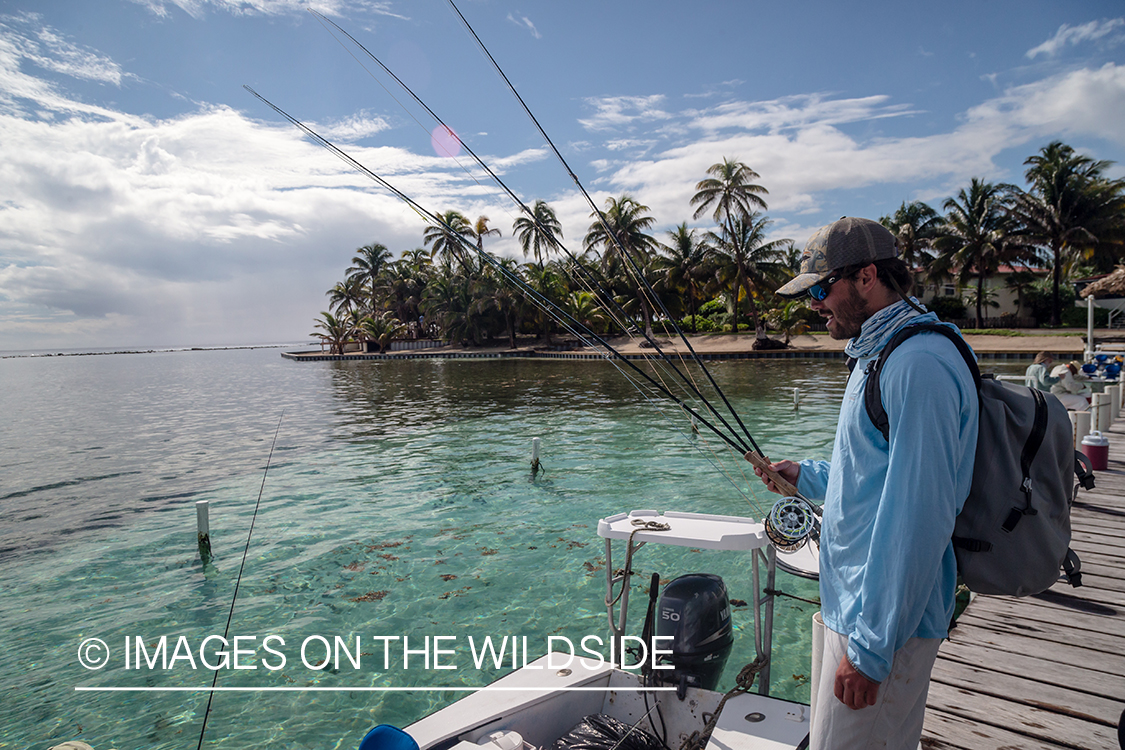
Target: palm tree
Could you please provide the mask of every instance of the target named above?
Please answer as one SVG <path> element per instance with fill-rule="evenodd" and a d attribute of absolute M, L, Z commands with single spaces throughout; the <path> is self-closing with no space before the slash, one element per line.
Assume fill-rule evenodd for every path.
<path fill-rule="evenodd" d="M 466 217 L 456 210 L 450 210 L 438 216 L 442 224 L 428 226 L 423 233 L 424 245 L 430 246 L 431 258 L 439 257 L 443 260 L 457 259 L 465 268 L 469 267 L 464 249 L 464 243 L 470 239 L 475 239 L 473 228 Z"/>
<path fill-rule="evenodd" d="M 989 287 L 985 287 L 978 285 L 965 292 L 962 297 L 963 301 L 966 305 L 972 305 L 976 307 L 979 316 L 983 308 L 999 308 L 1001 304 L 997 300 L 998 293 L 996 289 Z M 980 316 L 975 324 L 980 327 L 982 322 Z"/>
<path fill-rule="evenodd" d="M 793 242 L 786 238 L 766 242 L 766 230 L 772 222 L 760 213 L 753 212 L 744 217 L 737 218 L 721 236 L 711 232 L 707 233 L 717 267 L 716 278 L 720 284 L 729 285 L 734 303 L 734 333 L 738 333 L 738 302 L 740 289 L 744 292 L 751 309 L 754 326 L 758 328 L 758 314 L 754 303 L 755 289 L 771 289 L 782 273 L 784 253 Z"/>
<path fill-rule="evenodd" d="M 1028 168 L 1025 175 L 1031 190 L 1011 189 L 1011 213 L 1028 240 L 1047 249 L 1052 261 L 1052 326 L 1061 323 L 1060 285 L 1065 264 L 1083 251 L 1093 254 L 1101 247 L 1104 255 L 1116 256 L 1123 241 L 1122 214 L 1125 210 L 1125 181 L 1105 179 L 1104 172 L 1113 164 L 1075 153 L 1070 146 L 1056 140 L 1025 161 Z"/>
<path fill-rule="evenodd" d="M 519 318 L 522 312 L 524 298 L 513 284 L 511 278 L 519 273 L 517 262 L 510 258 L 501 258 L 496 261 L 500 268 L 490 267 L 476 279 L 473 289 L 473 301 L 469 311 L 480 316 L 493 310 L 503 318 L 505 330 L 509 340 L 509 348 L 513 349 L 517 348 L 517 331 Z"/>
<path fill-rule="evenodd" d="M 668 233 L 669 243 L 660 247 L 662 255 L 658 260 L 658 265 L 663 271 L 666 288 L 679 291 L 686 297 L 691 318 L 691 332 L 696 333 L 696 320 L 697 304 L 708 277 L 713 276 L 709 261 L 710 247 L 696 237 L 694 229 L 689 229 L 685 221 Z"/>
<path fill-rule="evenodd" d="M 540 295 L 553 301 L 560 300 L 565 296 L 566 288 L 565 276 L 561 272 L 557 263 L 550 262 L 543 265 L 526 264 L 522 266 L 522 272 L 525 282 Z M 544 344 L 552 345 L 552 318 L 542 305 L 536 304 L 536 308 Z"/>
<path fill-rule="evenodd" d="M 941 215 L 926 203 L 919 201 L 908 203 L 903 202 L 893 215 L 880 218 L 880 223 L 895 235 L 899 245 L 901 257 L 913 274 L 913 269 L 926 265 L 931 256 L 932 244 L 942 220 Z"/>
<path fill-rule="evenodd" d="M 629 288 L 629 293 L 637 298 L 644 320 L 646 338 L 653 339 L 652 312 L 653 301 L 647 297 L 645 270 L 650 264 L 651 256 L 658 244 L 654 238 L 645 231 L 655 223 L 655 218 L 646 213 L 650 208 L 623 194 L 620 198 L 607 198 L 605 211 L 590 213 L 596 219 L 590 226 L 583 243 L 588 252 L 601 248 L 602 270 L 606 277 L 611 279 L 616 276 Z"/>
<path fill-rule="evenodd" d="M 590 226 L 583 242 L 584 249 L 596 251 L 600 246 L 603 271 L 619 262 L 627 265 L 628 259 L 641 260 L 657 247 L 656 240 L 645 232 L 655 223 L 655 218 L 645 212 L 651 209 L 625 194 L 618 198 L 609 197 L 605 202 L 606 210 L 590 213 L 595 220 Z M 628 258 L 620 257 L 623 251 Z"/>
<path fill-rule="evenodd" d="M 483 239 L 487 236 L 502 236 L 501 230 L 497 228 L 488 228 L 489 217 L 482 215 L 476 221 L 471 230 L 471 235 L 476 238 L 476 242 L 478 253 L 483 254 Z"/>
<path fill-rule="evenodd" d="M 1012 258 L 1014 245 L 1004 199 L 1006 187 L 972 178 L 968 193 L 962 188 L 956 197 L 947 199 L 943 205 L 946 215 L 934 244 L 938 254 L 931 267 L 931 276 L 939 276 L 952 272 L 956 273 L 959 287 L 976 276 L 976 328 L 983 327 L 982 305 L 985 298 L 983 290 L 985 278 L 996 270 L 1001 263 Z"/>
<path fill-rule="evenodd" d="M 513 222 L 513 232 L 518 236 L 525 258 L 532 251 L 537 262 L 541 267 L 544 261 L 559 245 L 558 239 L 563 236 L 561 225 L 553 208 L 547 203 L 541 200 L 536 200 L 531 209 L 532 217 L 520 216 Z"/>
<path fill-rule="evenodd" d="M 1038 278 L 1034 273 L 1029 270 L 1020 270 L 1014 271 L 1007 276 L 1005 280 L 1005 285 L 1007 288 L 1015 291 L 1017 298 L 1017 308 L 1016 317 L 1022 317 L 1023 309 L 1024 291 L 1034 285 Z"/>
<path fill-rule="evenodd" d="M 803 301 L 795 299 L 786 302 L 782 308 L 772 310 L 769 315 L 769 324 L 776 330 L 784 334 L 784 342 L 787 347 L 790 343 L 791 336 L 805 334 L 809 328 L 808 320 L 800 315 L 801 311 L 806 309 Z"/>
<path fill-rule="evenodd" d="M 383 287 L 387 296 L 385 303 L 395 317 L 409 325 L 413 325 L 418 317 L 418 306 L 425 283 L 425 276 L 403 258 L 387 267 L 382 275 Z"/>
<path fill-rule="evenodd" d="M 377 278 L 384 268 L 390 261 L 393 255 L 385 246 L 378 242 L 358 248 L 352 260 L 352 264 L 347 270 L 348 278 L 359 278 L 367 289 L 370 301 L 369 309 L 373 311 L 377 308 Z"/>
<path fill-rule="evenodd" d="M 327 343 L 330 347 L 330 354 L 342 354 L 346 344 L 353 334 L 352 326 L 343 318 L 338 318 L 327 312 L 322 312 L 320 318 L 316 319 L 314 327 L 319 329 L 323 332 L 315 332 L 310 335 L 320 339 L 322 343 Z"/>
<path fill-rule="evenodd" d="M 707 173 L 711 176 L 696 184 L 696 192 L 689 203 L 696 208 L 692 218 L 696 220 L 713 207 L 713 219 L 727 236 L 733 236 L 735 221 L 753 214 L 759 209 L 765 210 L 769 207 L 760 196 L 768 194 L 768 189 L 752 182 L 761 176 L 742 162 L 724 157 L 723 161 L 708 168 Z"/>
<path fill-rule="evenodd" d="M 566 308 L 570 315 L 589 330 L 600 334 L 606 331 L 610 319 L 599 303 L 596 295 L 588 291 L 577 291 L 571 293 L 568 298 Z"/>
<path fill-rule="evenodd" d="M 402 335 L 407 331 L 407 327 L 389 311 L 384 311 L 375 315 L 363 318 L 359 326 L 367 339 L 375 341 L 378 345 L 380 352 L 385 352 L 393 339 Z"/>
<path fill-rule="evenodd" d="M 364 304 L 365 291 L 363 287 L 363 278 L 358 275 L 348 276 L 343 282 L 338 282 L 326 294 L 329 298 L 329 310 L 336 314 L 346 313 L 351 310 L 361 308 Z"/>
<path fill-rule="evenodd" d="M 452 341 L 479 343 L 479 333 L 473 324 L 470 312 L 472 301 L 470 290 L 470 279 L 467 274 L 455 271 L 451 261 L 446 261 L 438 268 L 423 292 L 420 305 L 422 313 L 442 331 L 442 335 Z"/>

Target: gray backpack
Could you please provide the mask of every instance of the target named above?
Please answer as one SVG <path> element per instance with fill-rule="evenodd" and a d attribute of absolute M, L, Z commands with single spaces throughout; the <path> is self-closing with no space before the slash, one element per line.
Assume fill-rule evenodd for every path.
<path fill-rule="evenodd" d="M 918 324 L 902 328 L 866 368 L 865 404 L 868 415 L 886 439 L 889 434 L 889 418 L 882 404 L 879 376 L 888 357 L 907 338 L 927 331 L 944 335 L 957 346 L 977 385 L 980 411 L 979 427 L 971 489 L 955 524 L 953 539 L 960 577 L 970 590 L 978 593 L 1021 596 L 1037 594 L 1051 587 L 1063 572 L 1071 586 L 1081 586 L 1080 560 L 1070 548 L 1070 509 L 1079 485 L 1091 490 L 1095 486 L 1084 455 L 1074 450 L 1072 428 L 1066 408 L 1052 394 L 981 375 L 975 357 L 963 338 L 946 325 Z"/>

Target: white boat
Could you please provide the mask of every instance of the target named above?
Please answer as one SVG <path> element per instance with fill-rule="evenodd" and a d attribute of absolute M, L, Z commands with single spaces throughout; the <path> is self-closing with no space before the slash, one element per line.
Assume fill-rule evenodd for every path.
<path fill-rule="evenodd" d="M 805 746 L 811 723 L 811 706 L 769 696 L 769 662 L 772 638 L 773 593 L 777 568 L 815 579 L 818 561 L 815 545 L 810 544 L 791 554 L 779 555 L 767 537 L 764 524 L 746 518 L 699 514 L 640 510 L 599 520 L 598 533 L 605 541 L 607 594 L 606 599 L 615 662 L 552 652 L 405 728 L 423 750 L 549 750 L 585 717 L 600 714 L 614 718 L 636 734 L 646 733 L 671 750 L 693 747 L 715 750 L 791 750 Z M 741 692 L 724 700 L 724 694 L 697 684 L 677 667 L 672 681 L 641 675 L 631 662 L 621 662 L 622 645 L 631 640 L 626 631 L 630 587 L 625 584 L 635 551 L 649 543 L 715 550 L 747 551 L 753 557 L 755 662 L 760 668 L 752 692 Z M 626 553 L 625 567 L 615 572 L 612 552 L 623 540 Z M 662 598 L 659 617 L 680 617 Z"/>

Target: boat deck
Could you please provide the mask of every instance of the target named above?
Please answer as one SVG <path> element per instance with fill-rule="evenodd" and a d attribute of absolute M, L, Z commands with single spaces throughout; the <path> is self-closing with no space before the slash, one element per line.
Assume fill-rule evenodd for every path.
<path fill-rule="evenodd" d="M 1062 582 L 1040 596 L 1022 598 L 978 596 L 969 605 L 947 642 L 943 643 L 932 676 L 922 742 L 922 748 L 1054 750 L 1061 748 L 1118 748 L 1118 724 L 1125 709 L 1125 422 L 1124 418 L 1111 428 L 1108 471 L 1096 472 L 1096 489 L 1080 492 L 1072 514 L 1072 547 L 1082 559 L 1083 586 L 1075 590 Z"/>

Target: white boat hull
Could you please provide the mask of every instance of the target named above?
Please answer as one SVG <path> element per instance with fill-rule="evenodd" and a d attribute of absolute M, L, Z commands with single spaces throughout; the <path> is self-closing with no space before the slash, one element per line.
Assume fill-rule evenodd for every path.
<path fill-rule="evenodd" d="M 496 750 L 488 738 L 496 732 L 517 732 L 530 747 L 546 749 L 589 714 L 605 714 L 631 725 L 640 722 L 639 727 L 660 738 L 662 724 L 655 711 L 648 711 L 657 702 L 667 735 L 667 744 L 674 750 L 694 731 L 701 731 L 723 696 L 716 692 L 690 688 L 682 702 L 673 691 L 642 692 L 638 675 L 605 665 L 585 665 L 576 658 L 564 669 L 548 669 L 548 661 L 557 666 L 567 661 L 567 654 L 549 654 L 485 687 L 405 728 L 423 750 Z M 809 706 L 747 692 L 728 700 L 707 746 L 708 750 L 779 750 L 796 748 L 809 732 Z"/>

